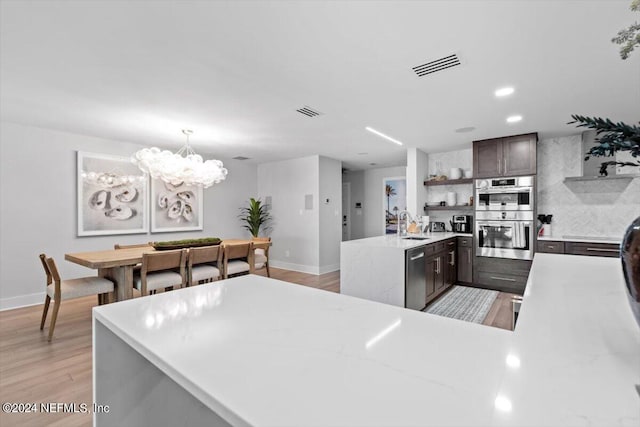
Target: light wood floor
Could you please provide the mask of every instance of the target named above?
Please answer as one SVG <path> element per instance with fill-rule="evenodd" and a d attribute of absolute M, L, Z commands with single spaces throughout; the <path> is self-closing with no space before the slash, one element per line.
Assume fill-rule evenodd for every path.
<path fill-rule="evenodd" d="M 86 403 L 92 405 L 92 336 L 91 307 L 97 305 L 97 297 L 88 297 L 62 302 L 53 340 L 48 344 L 46 336 L 49 318 L 43 332 L 39 328 L 42 305 L 0 312 L 0 402 L 36 402 Z M 0 412 L 0 426 L 92 426 L 92 415 L 67 413 L 43 414 L 39 413 L 7 414 Z M 339 292 L 339 271 L 319 276 L 272 268 L 272 277 L 277 279 L 334 292 Z M 485 324 L 510 330 L 511 320 L 510 294 L 501 293 L 489 312 Z"/>

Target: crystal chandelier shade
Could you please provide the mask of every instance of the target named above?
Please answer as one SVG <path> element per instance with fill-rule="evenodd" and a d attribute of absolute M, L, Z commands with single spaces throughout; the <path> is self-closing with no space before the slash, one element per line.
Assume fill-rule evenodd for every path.
<path fill-rule="evenodd" d="M 174 186 L 185 185 L 207 188 L 224 180 L 228 172 L 224 167 L 222 162 L 218 160 L 205 160 L 192 149 L 189 143 L 189 137 L 193 132 L 189 130 L 182 130 L 187 138 L 186 144 L 176 153 L 154 147 L 141 149 L 134 154 L 132 161 L 145 173 L 155 179 L 159 179 Z"/>

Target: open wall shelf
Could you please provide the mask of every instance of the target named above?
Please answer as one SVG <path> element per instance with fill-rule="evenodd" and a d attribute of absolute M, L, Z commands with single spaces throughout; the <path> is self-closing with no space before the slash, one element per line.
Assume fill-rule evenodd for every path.
<path fill-rule="evenodd" d="M 424 186 L 448 185 L 469 184 L 473 183 L 473 178 L 460 178 L 462 179 L 452 180 L 446 180 L 436 181 L 434 180 L 424 181 Z"/>

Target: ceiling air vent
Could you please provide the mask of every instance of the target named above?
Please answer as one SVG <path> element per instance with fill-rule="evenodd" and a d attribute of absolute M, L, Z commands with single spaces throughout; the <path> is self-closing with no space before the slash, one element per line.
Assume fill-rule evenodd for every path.
<path fill-rule="evenodd" d="M 321 115 L 322 113 L 307 106 L 305 106 L 301 108 L 296 110 L 296 111 L 309 117 L 313 117 Z"/>
<path fill-rule="evenodd" d="M 239 160 L 246 160 L 250 159 L 248 157 L 240 156 L 235 156 L 237 157 L 233 157 L 232 159 Z"/>
<path fill-rule="evenodd" d="M 412 68 L 413 71 L 420 77 L 439 71 L 441 71 L 461 64 L 460 60 L 456 54 L 453 54 L 421 65 Z"/>

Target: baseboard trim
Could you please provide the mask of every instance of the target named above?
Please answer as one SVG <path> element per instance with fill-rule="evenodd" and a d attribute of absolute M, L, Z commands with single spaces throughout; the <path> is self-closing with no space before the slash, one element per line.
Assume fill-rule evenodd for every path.
<path fill-rule="evenodd" d="M 7 298 L 0 298 L 0 311 L 10 310 L 34 305 L 43 304 L 44 302 L 45 292 L 40 292 L 36 293 Z"/>
<path fill-rule="evenodd" d="M 331 264 L 333 265 L 321 266 L 319 269 L 319 274 L 324 274 L 340 270 L 340 264 Z"/>
<path fill-rule="evenodd" d="M 298 264 L 279 261 L 271 259 L 269 262 L 270 266 L 282 269 L 289 270 L 318 275 L 320 274 L 320 270 L 318 266 L 314 266 Z"/>

